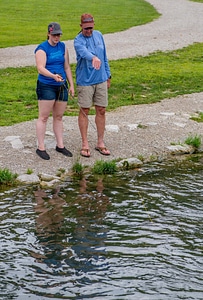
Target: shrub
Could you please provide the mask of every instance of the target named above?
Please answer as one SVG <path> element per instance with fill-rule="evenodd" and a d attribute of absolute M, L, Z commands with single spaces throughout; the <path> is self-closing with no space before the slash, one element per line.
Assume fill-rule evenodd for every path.
<path fill-rule="evenodd" d="M 81 176 L 83 174 L 83 170 L 84 168 L 80 162 L 79 164 L 78 160 L 72 167 L 72 170 L 75 175 L 77 175 Z"/>
<path fill-rule="evenodd" d="M 4 169 L 0 169 L 0 184 L 9 185 L 14 183 L 16 178 L 17 178 L 17 174 L 14 174 L 7 169 L 6 168 Z"/>
<path fill-rule="evenodd" d="M 196 150 L 197 149 L 201 146 L 201 137 L 198 135 L 194 135 L 196 136 L 190 136 L 185 140 L 185 144 L 193 146 Z"/>
<path fill-rule="evenodd" d="M 110 162 L 99 160 L 101 161 L 96 161 L 92 169 L 93 173 L 96 174 L 114 174 L 117 170 L 116 162 L 114 161 L 110 161 Z"/>

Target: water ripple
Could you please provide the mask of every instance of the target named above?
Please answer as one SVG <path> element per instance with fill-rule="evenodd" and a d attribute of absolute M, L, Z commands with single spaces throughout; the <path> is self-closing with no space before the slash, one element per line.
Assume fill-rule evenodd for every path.
<path fill-rule="evenodd" d="M 54 190 L 41 190 L 36 187 L 19 188 L 15 190 L 8 191 L 0 194 L 0 243 L 1 247 L 0 258 L 0 293 L 1 299 L 38 300 L 53 299 L 87 299 L 128 300 L 141 299 L 150 300 L 203 299 L 203 204 L 202 170 L 169 170 L 155 165 L 151 171 L 147 170 L 140 175 L 132 172 L 123 176 L 102 178 L 69 183 Z"/>

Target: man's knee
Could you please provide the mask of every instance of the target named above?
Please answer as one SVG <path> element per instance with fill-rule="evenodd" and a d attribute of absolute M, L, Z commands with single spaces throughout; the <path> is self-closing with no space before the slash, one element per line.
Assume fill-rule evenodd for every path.
<path fill-rule="evenodd" d="M 105 115 L 106 110 L 105 107 L 97 107 L 96 110 L 99 115 Z"/>

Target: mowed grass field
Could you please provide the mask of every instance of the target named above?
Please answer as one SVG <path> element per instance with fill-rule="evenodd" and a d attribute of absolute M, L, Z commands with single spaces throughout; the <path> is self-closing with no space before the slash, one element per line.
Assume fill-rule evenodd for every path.
<path fill-rule="evenodd" d="M 91 12 L 95 17 L 95 25 L 102 33 L 115 32 L 152 21 L 160 16 L 150 4 L 142 0 L 126 1 L 105 1 L 101 3 L 98 1 L 94 1 L 88 4 L 88 11 L 86 1 L 77 1 L 77 5 L 72 1 L 67 2 L 56 0 L 53 4 L 49 1 L 31 1 L 13 0 L 11 4 L 3 0 L 0 3 L 0 14 L 3 28 L 0 42 L 2 47 L 9 47 L 17 45 L 37 44 L 46 39 L 47 26 L 49 22 L 56 21 L 60 23 L 64 32 L 63 40 L 69 39 L 73 39 L 79 30 L 80 16 L 83 12 Z M 110 63 L 112 78 L 112 84 L 109 90 L 109 103 L 108 110 L 112 110 L 120 106 L 127 105 L 134 105 L 151 103 L 179 95 L 203 91 L 203 83 L 202 79 L 203 69 L 203 43 L 197 43 L 179 50 L 168 52 L 157 52 L 145 57 L 137 57 L 108 62 Z M 13 125 L 13 124 L 30 120 L 37 118 L 38 109 L 35 90 L 37 75 L 36 67 L 25 67 L 23 68 L 12 68 L 0 69 L 0 101 L 1 109 L 0 126 Z M 65 115 L 78 115 L 77 94 L 74 99 L 70 99 Z M 75 81 L 75 64 L 71 65 L 73 74 Z M 90 112 L 94 115 L 94 109 Z"/>

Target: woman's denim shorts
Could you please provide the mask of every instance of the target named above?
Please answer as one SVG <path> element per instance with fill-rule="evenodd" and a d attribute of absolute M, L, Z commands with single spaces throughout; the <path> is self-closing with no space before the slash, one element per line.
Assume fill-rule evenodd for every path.
<path fill-rule="evenodd" d="M 36 93 L 37 93 L 38 100 L 55 100 L 68 102 L 68 86 L 66 81 L 65 83 L 59 86 L 58 86 L 46 84 L 43 83 L 38 80 L 37 83 Z"/>

